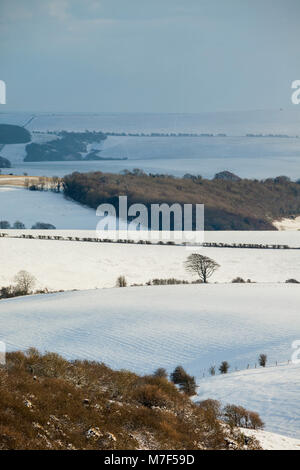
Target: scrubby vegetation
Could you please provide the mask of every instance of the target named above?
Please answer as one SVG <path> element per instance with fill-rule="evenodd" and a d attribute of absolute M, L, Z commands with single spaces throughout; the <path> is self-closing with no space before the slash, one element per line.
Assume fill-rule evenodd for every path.
<path fill-rule="evenodd" d="M 81 361 L 68 362 L 56 354 L 50 353 L 42 355 L 32 348 L 25 353 L 19 352 L 7 354 L 6 365 L 0 368 L 0 449 L 99 449 L 255 449 L 259 447 L 255 440 L 245 436 L 237 429 L 230 425 L 222 425 L 222 414 L 219 406 L 208 406 L 208 402 L 200 404 L 192 403 L 188 397 L 164 377 L 156 376 L 140 376 L 127 371 L 114 371 L 103 364 L 93 362 Z"/>
<path fill-rule="evenodd" d="M 196 384 L 195 377 L 191 376 L 184 370 L 182 366 L 177 366 L 172 373 L 170 377 L 172 382 L 180 387 L 178 388 L 188 396 L 192 396 L 196 394 Z"/>
<path fill-rule="evenodd" d="M 291 278 L 293 279 L 290 279 L 286 280 L 286 283 L 299 284 L 300 284 L 300 282 L 298 280 Z"/>
<path fill-rule="evenodd" d="M 114 205 L 118 214 L 118 196 L 127 195 L 129 204 L 142 203 L 149 207 L 153 203 L 205 204 L 205 230 L 275 230 L 272 221 L 284 217 L 288 217 L 300 214 L 300 185 L 285 177 L 271 178 L 263 181 L 243 179 L 235 181 L 227 181 L 223 179 L 206 180 L 198 176 L 192 176 L 188 178 L 176 178 L 169 175 L 146 175 L 140 169 L 126 174 L 106 174 L 101 172 L 87 173 L 74 173 L 64 178 L 64 191 L 67 196 L 83 204 L 96 208 L 102 203 L 110 203 Z"/>
<path fill-rule="evenodd" d="M 235 283 L 252 283 L 251 279 L 248 279 L 246 280 L 238 276 L 238 277 L 235 278 L 230 282 Z"/>
<path fill-rule="evenodd" d="M 53 225 L 48 223 L 42 222 L 38 222 L 31 227 L 31 228 L 35 230 L 41 229 L 42 230 L 54 230 L 57 228 Z"/>
<path fill-rule="evenodd" d="M 69 132 L 63 131 L 58 134 L 58 138 L 43 144 L 33 143 L 26 146 L 26 156 L 24 160 L 25 162 L 46 161 L 62 161 L 85 160 L 83 159 L 92 160 L 101 160 L 101 158 L 97 155 L 100 150 L 88 152 L 88 144 L 98 143 L 106 139 L 106 135 L 101 132 Z M 87 154 L 85 158 L 82 154 Z"/>
<path fill-rule="evenodd" d="M 116 282 L 116 286 L 119 287 L 127 287 L 127 281 L 125 277 L 125 276 L 122 275 L 118 277 Z"/>
<path fill-rule="evenodd" d="M 32 293 L 34 288 L 36 284 L 36 278 L 25 270 L 21 270 L 15 275 L 14 280 L 14 284 L 7 286 L 2 286 L 0 289 L 0 299 L 9 298 L 20 296 L 28 295 Z"/>
<path fill-rule="evenodd" d="M 12 226 L 11 225 L 9 221 L 4 220 L 0 220 L 0 229 L 16 229 L 20 230 L 21 229 L 25 229 L 26 227 L 24 223 L 18 220 L 19 221 L 14 222 Z M 55 230 L 57 228 L 53 225 L 48 223 L 42 222 L 38 222 L 33 225 L 32 225 L 31 229 L 51 230 Z"/>
<path fill-rule="evenodd" d="M 50 191 L 58 193 L 61 191 L 62 187 L 62 178 L 55 176 L 51 177 L 39 177 L 39 178 L 32 181 L 32 179 L 28 178 L 26 178 L 23 186 L 31 191 Z"/>
<path fill-rule="evenodd" d="M 260 354 L 259 359 L 259 365 L 262 367 L 266 367 L 267 361 L 267 355 L 265 354 Z"/>
<path fill-rule="evenodd" d="M 219 372 L 222 374 L 227 374 L 229 370 L 230 366 L 227 361 L 223 361 L 220 366 L 219 368 Z"/>
<path fill-rule="evenodd" d="M 31 274 L 24 270 L 22 270 L 17 273 L 13 279 L 14 283 L 9 285 L 0 287 L 0 300 L 10 298 L 35 294 L 50 294 L 49 290 L 46 288 L 42 289 L 34 290 L 37 282 L 36 278 Z M 59 292 L 63 292 L 61 289 Z"/>

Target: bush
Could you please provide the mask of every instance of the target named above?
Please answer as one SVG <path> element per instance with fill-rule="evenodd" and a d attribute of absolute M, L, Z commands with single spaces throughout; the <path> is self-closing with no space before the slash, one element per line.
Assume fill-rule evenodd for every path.
<path fill-rule="evenodd" d="M 169 278 L 165 279 L 153 279 L 152 281 L 148 281 L 147 284 L 148 285 L 155 285 L 153 286 L 162 285 L 172 285 L 185 284 L 189 284 L 189 282 L 184 280 L 180 280 L 173 278 Z"/>
<path fill-rule="evenodd" d="M 259 365 L 262 367 L 266 367 L 267 361 L 267 355 L 263 354 L 262 353 L 259 357 Z"/>
<path fill-rule="evenodd" d="M 127 287 L 127 282 L 125 276 L 119 276 L 117 279 L 116 283 L 116 287 Z"/>
<path fill-rule="evenodd" d="M 24 229 L 26 228 L 24 224 L 22 222 L 18 221 L 16 221 L 13 225 L 13 229 Z"/>
<path fill-rule="evenodd" d="M 48 223 L 38 222 L 36 224 L 31 227 L 31 229 L 35 229 L 48 230 L 54 230 L 57 228 L 53 225 Z"/>
<path fill-rule="evenodd" d="M 223 361 L 220 366 L 219 369 L 219 370 L 221 374 L 225 374 L 229 372 L 228 371 L 230 367 L 230 366 L 227 361 Z"/>
<path fill-rule="evenodd" d="M 169 402 L 168 396 L 162 392 L 158 386 L 154 385 L 147 384 L 138 388 L 135 392 L 133 396 L 139 403 L 146 407 L 166 407 Z"/>
<path fill-rule="evenodd" d="M 175 384 L 180 384 L 186 378 L 187 374 L 183 367 L 181 366 L 177 366 L 171 374 L 170 377 L 171 381 Z"/>
<path fill-rule="evenodd" d="M 127 371 L 115 371 L 101 363 L 77 360 L 69 362 L 56 354 L 48 353 L 43 355 L 33 348 L 25 353 L 21 352 L 7 353 L 5 365 L 0 368 L 0 449 L 5 450 L 23 449 L 27 450 L 65 450 L 69 449 L 82 450 L 131 450 L 143 448 L 160 450 L 171 449 L 178 450 L 211 449 L 218 450 L 231 448 L 238 449 L 245 449 L 245 440 L 236 437 L 236 431 L 220 422 L 218 416 L 218 408 L 208 404 L 200 406 L 194 403 L 185 395 L 179 392 L 175 385 L 163 378 L 148 376 L 142 377 Z M 258 448 L 247 438 L 246 449 Z"/>
<path fill-rule="evenodd" d="M 7 221 L 0 221 L 0 229 L 10 229 L 10 223 Z"/>
<path fill-rule="evenodd" d="M 0 292 L 0 298 L 4 298 L 3 299 L 7 298 L 11 298 L 16 296 L 15 290 L 14 286 L 10 286 L 12 285 L 8 286 L 1 287 Z"/>
<path fill-rule="evenodd" d="M 155 377 L 163 378 L 167 379 L 168 375 L 166 369 L 162 368 L 158 368 L 158 370 L 157 368 L 153 375 Z"/>
<path fill-rule="evenodd" d="M 215 416 L 216 419 L 219 419 L 221 417 L 222 413 L 221 409 L 221 405 L 219 401 L 211 399 L 207 399 L 196 403 L 198 405 L 200 409 L 204 410 L 209 413 L 210 413 Z"/>
<path fill-rule="evenodd" d="M 16 283 L 15 289 L 16 291 L 21 293 L 21 295 L 26 295 L 32 292 L 32 290 L 34 287 L 36 283 L 36 278 L 32 275 L 26 271 L 22 270 L 17 273 L 17 274 L 14 279 Z"/>
<path fill-rule="evenodd" d="M 231 283 L 244 283 L 246 282 L 243 278 L 239 277 L 237 277 L 231 281 L 233 282 Z"/>
<path fill-rule="evenodd" d="M 184 370 L 182 366 L 177 366 L 171 374 L 170 379 L 171 377 L 171 380 L 174 384 L 179 385 L 180 390 L 184 392 L 186 395 L 191 396 L 195 394 L 196 392 L 196 385 L 195 378 L 191 376 Z"/>
<path fill-rule="evenodd" d="M 197 386 L 196 384 L 195 377 L 188 375 L 187 375 L 184 381 L 181 383 L 179 385 L 180 390 L 186 394 L 188 396 L 192 396 L 196 394 L 196 390 Z"/>
<path fill-rule="evenodd" d="M 286 280 L 286 284 L 287 283 L 299 284 L 300 282 L 298 280 L 294 279 L 290 279 Z"/>
<path fill-rule="evenodd" d="M 262 429 L 265 425 L 257 413 L 249 411 L 244 408 L 240 406 L 231 405 L 227 405 L 223 411 L 223 415 L 224 421 L 232 427 L 240 427 L 250 429 Z"/>

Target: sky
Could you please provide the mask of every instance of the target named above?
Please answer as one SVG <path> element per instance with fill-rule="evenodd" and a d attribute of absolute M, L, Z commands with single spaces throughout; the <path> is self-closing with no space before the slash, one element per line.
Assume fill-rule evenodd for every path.
<path fill-rule="evenodd" d="M 7 105 L 0 105 L 0 110 L 55 112 L 139 112 L 194 113 L 209 111 L 290 108 L 291 104 L 291 83 L 300 78 L 300 0 L 50 0 L 0 0 L 0 79 L 7 83 Z"/>

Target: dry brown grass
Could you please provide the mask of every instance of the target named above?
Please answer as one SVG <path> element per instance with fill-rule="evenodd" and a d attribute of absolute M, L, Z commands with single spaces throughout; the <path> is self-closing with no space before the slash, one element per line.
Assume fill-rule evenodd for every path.
<path fill-rule="evenodd" d="M 46 183 L 48 180 L 48 178 L 44 177 L 25 176 L 21 175 L 16 175 L 2 174 L 4 175 L 0 175 L 0 186 L 12 186 L 25 187 L 26 180 L 27 181 L 28 181 L 32 184 L 37 184 L 40 178 L 42 178 Z"/>

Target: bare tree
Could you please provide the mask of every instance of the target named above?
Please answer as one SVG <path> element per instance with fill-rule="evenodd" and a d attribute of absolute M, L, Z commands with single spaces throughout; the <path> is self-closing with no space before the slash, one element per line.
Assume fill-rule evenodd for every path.
<path fill-rule="evenodd" d="M 185 267 L 187 271 L 197 274 L 202 282 L 207 283 L 208 278 L 211 277 L 214 272 L 220 267 L 219 264 L 210 258 L 196 253 L 192 253 L 187 259 L 185 263 Z"/>
<path fill-rule="evenodd" d="M 163 378 L 167 379 L 168 375 L 166 369 L 164 368 L 160 368 L 156 369 L 153 375 L 155 376 L 153 377 Z"/>
<path fill-rule="evenodd" d="M 29 294 L 33 289 L 36 283 L 36 278 L 25 270 L 20 270 L 17 274 L 14 279 L 16 283 L 16 290 L 23 293 L 24 294 Z"/>

